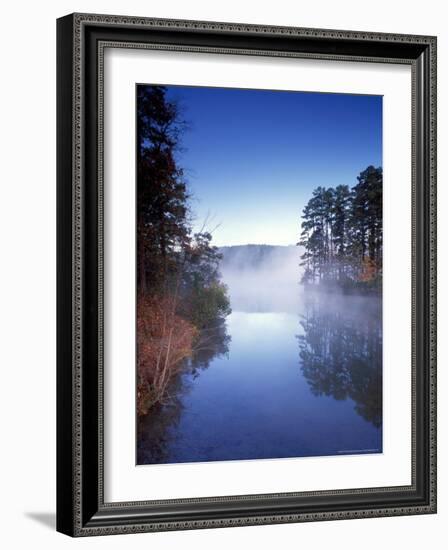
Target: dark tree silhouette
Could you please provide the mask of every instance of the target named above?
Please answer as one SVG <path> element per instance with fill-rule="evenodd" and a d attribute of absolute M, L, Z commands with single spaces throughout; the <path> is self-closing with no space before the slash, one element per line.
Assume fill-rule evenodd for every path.
<path fill-rule="evenodd" d="M 353 399 L 357 413 L 377 427 L 382 424 L 382 352 L 381 307 L 377 300 L 373 303 L 367 302 L 358 304 L 364 314 L 360 317 L 355 311 L 332 306 L 330 301 L 316 297 L 308 299 L 305 312 L 300 323 L 304 333 L 297 336 L 299 343 L 301 369 L 314 395 L 329 395 L 338 400 Z M 363 300 L 371 300 L 371 298 L 359 298 Z"/>
<path fill-rule="evenodd" d="M 305 248 L 301 264 L 304 268 L 303 282 L 307 284 L 319 284 L 329 288 L 335 287 L 347 290 L 379 291 L 381 287 L 382 267 L 382 169 L 370 166 L 357 177 L 358 183 L 351 189 L 346 185 L 340 185 L 335 188 L 318 187 L 305 207 L 302 216 L 302 229 L 299 244 Z"/>
<path fill-rule="evenodd" d="M 138 281 L 141 290 L 145 292 L 149 285 L 160 284 L 162 278 L 167 276 L 171 269 L 176 250 L 185 246 L 189 239 L 189 230 L 187 220 L 188 204 L 188 193 L 182 170 L 176 163 L 175 154 L 185 124 L 181 120 L 179 110 L 176 104 L 167 100 L 165 88 L 160 86 L 139 86 L 137 94 L 137 140 L 138 144 L 137 155 L 137 213 Z"/>
<path fill-rule="evenodd" d="M 211 245 L 212 235 L 205 231 L 191 235 L 189 195 L 183 171 L 176 158 L 186 126 L 177 103 L 169 99 L 166 88 L 162 86 L 140 85 L 137 89 L 137 276 L 138 297 L 137 318 L 137 367 L 138 377 L 137 402 L 139 415 L 144 415 L 156 404 L 161 402 L 174 378 L 180 376 L 186 364 L 194 356 L 196 348 L 203 347 L 204 333 L 211 325 L 221 322 L 231 312 L 227 289 L 220 280 L 219 265 L 221 257 L 216 247 Z"/>

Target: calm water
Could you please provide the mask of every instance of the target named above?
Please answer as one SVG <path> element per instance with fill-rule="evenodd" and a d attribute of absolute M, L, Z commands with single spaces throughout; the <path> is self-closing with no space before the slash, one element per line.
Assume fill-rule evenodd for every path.
<path fill-rule="evenodd" d="M 377 453 L 382 451 L 381 303 L 377 298 L 348 296 L 312 295 L 294 287 L 293 300 L 263 300 L 263 292 L 244 293 L 244 300 L 232 297 L 233 313 L 227 318 L 225 326 L 212 330 L 206 340 L 208 344 L 187 367 L 184 375 L 173 383 L 167 403 L 157 407 L 138 424 L 137 463 L 142 464 L 295 457 L 359 453 Z M 271 298 L 276 290 L 271 288 L 268 293 Z M 283 297 L 285 288 L 278 288 Z"/>

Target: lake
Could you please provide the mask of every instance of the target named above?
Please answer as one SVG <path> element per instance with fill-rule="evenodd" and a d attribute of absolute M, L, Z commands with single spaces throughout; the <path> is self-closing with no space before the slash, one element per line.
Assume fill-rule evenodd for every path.
<path fill-rule="evenodd" d="M 222 326 L 212 327 L 204 339 L 206 343 L 186 366 L 184 374 L 172 383 L 167 399 L 138 422 L 137 464 L 170 463 L 318 456 L 382 452 L 382 342 L 381 301 L 378 297 L 338 296 L 307 291 L 299 285 L 272 285 L 268 288 L 247 287 L 243 293 L 236 282 L 229 279 L 233 312 Z"/>

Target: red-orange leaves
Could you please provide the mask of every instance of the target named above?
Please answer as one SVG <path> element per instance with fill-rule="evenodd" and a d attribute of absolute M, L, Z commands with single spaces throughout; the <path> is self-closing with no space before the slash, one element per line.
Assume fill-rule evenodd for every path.
<path fill-rule="evenodd" d="M 191 324 L 176 314 L 176 298 L 172 296 L 166 297 L 141 295 L 138 297 L 137 316 L 137 372 L 138 376 L 137 395 L 137 410 L 139 415 L 145 415 L 154 404 L 163 401 L 168 384 L 172 377 L 182 369 L 183 360 L 191 356 L 193 342 L 198 330 Z"/>

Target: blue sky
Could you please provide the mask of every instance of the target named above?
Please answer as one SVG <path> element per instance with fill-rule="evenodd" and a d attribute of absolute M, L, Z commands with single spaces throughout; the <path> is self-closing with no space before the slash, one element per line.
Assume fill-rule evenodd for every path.
<path fill-rule="evenodd" d="M 382 98 L 378 96 L 366 96 L 356 95 L 168 86 L 168 98 L 178 100 L 189 127 L 182 140 L 183 150 L 178 153 L 179 163 L 185 170 L 192 198 L 192 210 L 195 216 L 194 227 L 198 230 L 208 218 L 207 229 L 213 229 L 213 243 L 219 246 L 251 243 L 284 245 L 295 244 L 299 237 L 301 212 L 316 186 L 354 185 L 358 174 L 369 165 L 382 166 Z"/>

